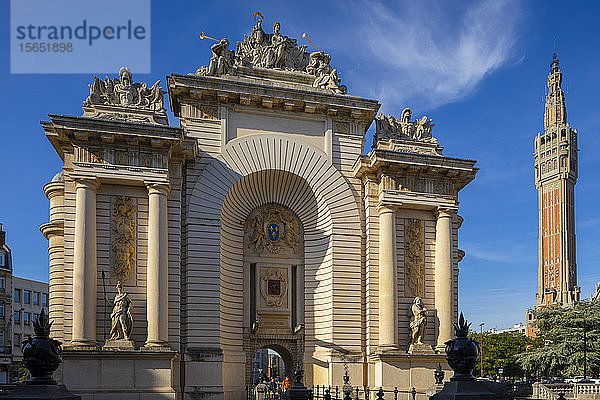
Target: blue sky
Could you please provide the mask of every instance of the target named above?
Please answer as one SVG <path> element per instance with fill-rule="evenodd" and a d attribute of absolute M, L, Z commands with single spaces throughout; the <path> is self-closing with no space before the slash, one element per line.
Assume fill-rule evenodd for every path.
<path fill-rule="evenodd" d="M 316 45 L 332 55 L 332 61 L 352 95 L 379 99 L 384 113 L 399 114 L 404 107 L 411 107 L 416 118 L 425 114 L 435 122 L 433 133 L 445 148 L 445 155 L 478 160 L 478 177 L 461 193 L 461 215 L 466 219 L 460 232 L 460 247 L 467 253 L 460 265 L 460 307 L 474 324 L 485 322 L 487 327 L 503 328 L 523 320 L 525 307 L 533 305 L 537 282 L 537 196 L 533 182 L 532 139 L 543 126 L 543 96 L 555 38 L 564 78 L 569 123 L 579 131 L 579 181 L 576 188 L 577 259 L 582 297 L 588 297 L 600 276 L 598 272 L 600 219 L 594 202 L 600 195 L 600 182 L 594 173 L 600 169 L 600 114 L 598 109 L 600 46 L 600 2 L 586 2 L 490 0 L 486 1 L 307 1 L 299 2 L 198 1 L 152 2 L 151 41 L 151 74 L 134 74 L 134 80 L 152 83 L 170 73 L 188 73 L 209 62 L 211 42 L 197 39 L 200 31 L 217 38 L 226 37 L 235 42 L 251 31 L 253 11 L 262 11 L 267 29 L 276 20 L 281 21 L 282 33 L 299 39 L 305 31 Z M 81 115 L 81 104 L 87 95 L 92 74 L 45 74 L 11 75 L 9 56 L 9 1 L 3 1 L 0 16 L 0 50 L 5 56 L 0 60 L 2 133 L 0 144 L 0 221 L 6 230 L 8 243 L 12 249 L 15 275 L 47 281 L 47 243 L 37 228 L 48 219 L 48 203 L 41 189 L 60 168 L 60 160 L 45 137 L 39 123 L 48 113 Z"/>

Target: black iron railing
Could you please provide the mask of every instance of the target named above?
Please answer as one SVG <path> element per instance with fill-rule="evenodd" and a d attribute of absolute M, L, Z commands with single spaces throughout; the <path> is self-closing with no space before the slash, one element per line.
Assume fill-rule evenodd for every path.
<path fill-rule="evenodd" d="M 393 389 L 373 388 L 368 387 L 352 386 L 352 390 L 343 390 L 344 388 L 340 386 L 333 386 L 317 385 L 309 388 L 311 400 L 404 400 L 409 399 L 414 400 L 417 394 L 425 395 L 425 392 L 418 391 L 414 388 L 408 389 L 401 389 L 397 387 Z M 283 400 L 287 398 L 285 389 L 278 385 L 274 387 L 266 383 L 260 392 L 256 391 L 256 386 L 246 386 L 247 400 Z"/>

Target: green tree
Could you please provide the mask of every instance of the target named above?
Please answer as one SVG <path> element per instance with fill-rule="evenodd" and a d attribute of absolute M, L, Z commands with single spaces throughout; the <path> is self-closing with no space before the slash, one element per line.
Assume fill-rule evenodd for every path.
<path fill-rule="evenodd" d="M 555 376 L 572 377 L 584 374 L 584 354 L 587 376 L 597 377 L 600 370 L 600 302 L 583 301 L 574 306 L 562 307 L 558 306 L 539 308 L 534 312 L 535 324 L 537 328 L 537 338 L 540 345 L 518 355 L 517 359 L 520 365 L 532 375 L 538 377 L 546 377 Z M 584 352 L 584 337 L 586 342 Z"/>
<path fill-rule="evenodd" d="M 527 336 L 520 334 L 506 333 L 494 334 L 487 332 L 483 334 L 483 375 L 486 377 L 500 376 L 499 369 L 503 369 L 502 377 L 509 378 L 520 378 L 525 375 L 525 371 L 517 361 L 516 355 L 524 352 L 535 345 L 535 341 Z M 481 342 L 481 335 L 475 332 L 471 332 L 470 336 L 476 341 Z M 473 373 L 476 376 L 480 376 L 480 363 L 480 359 Z"/>

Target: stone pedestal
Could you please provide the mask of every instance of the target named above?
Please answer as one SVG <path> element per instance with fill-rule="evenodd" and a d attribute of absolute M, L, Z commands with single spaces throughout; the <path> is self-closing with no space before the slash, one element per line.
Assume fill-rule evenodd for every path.
<path fill-rule="evenodd" d="M 431 345 L 422 343 L 420 344 L 411 344 L 409 348 L 409 354 L 435 354 L 435 352 L 432 347 Z"/>
<path fill-rule="evenodd" d="M 98 350 L 94 351 L 76 350 L 65 350 L 62 355 L 63 363 L 55 375 L 57 381 L 66 385 L 74 393 L 80 395 L 85 399 L 121 400 L 134 398 L 147 399 L 176 400 L 176 390 L 180 387 L 178 368 L 180 363 L 176 352 L 140 350 L 131 351 L 121 350 Z"/>
<path fill-rule="evenodd" d="M 131 340 L 120 339 L 118 340 L 109 340 L 108 339 L 103 347 L 103 350 L 134 350 L 134 342 Z"/>
<path fill-rule="evenodd" d="M 503 386 L 495 382 L 489 381 L 478 381 L 474 379 L 451 379 L 451 382 L 446 382 L 442 391 L 431 397 L 432 400 L 490 400 L 507 400 L 511 398 L 510 394 L 506 390 Z"/>
<path fill-rule="evenodd" d="M 434 372 L 438 364 L 442 364 L 447 376 L 451 376 L 452 372 L 449 368 L 445 359 L 445 355 L 437 354 L 409 354 L 399 351 L 397 352 L 388 352 L 371 355 L 369 361 L 374 372 L 373 377 L 369 384 L 372 387 L 383 387 L 384 390 L 393 390 L 396 386 L 400 388 L 408 388 L 415 387 L 418 392 L 422 393 L 435 384 Z"/>
<path fill-rule="evenodd" d="M 15 400 L 30 400 L 34 399 L 41 400 L 80 400 L 81 396 L 76 395 L 68 391 L 65 385 L 35 385 L 23 384 L 18 386 L 12 391 L 7 394 L 0 396 L 0 399 Z"/>

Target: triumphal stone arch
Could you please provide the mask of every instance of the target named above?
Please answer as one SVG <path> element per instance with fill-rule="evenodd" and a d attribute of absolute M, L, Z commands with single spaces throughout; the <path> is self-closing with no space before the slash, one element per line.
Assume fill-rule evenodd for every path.
<path fill-rule="evenodd" d="M 251 380 L 251 360 L 257 349 L 271 348 L 282 354 L 288 374 L 297 363 L 304 367 L 306 385 L 339 385 L 347 368 L 352 385 L 424 390 L 434 384 L 433 371 L 439 362 L 445 365 L 443 350 L 458 312 L 458 264 L 464 254 L 458 247 L 458 193 L 475 177 L 474 161 L 443 156 L 443 148 L 432 134 L 433 123 L 426 116 L 414 120 L 408 108 L 397 117 L 378 114 L 379 102 L 350 95 L 333 64 L 333 57 L 283 35 L 279 23 L 267 34 L 259 18 L 251 33 L 230 50 L 228 39 L 215 41 L 209 62 L 187 74 L 170 74 L 166 79 L 170 109 L 179 120 L 179 127 L 169 125 L 160 83 L 137 82 L 127 67 L 107 79 L 93 78 L 81 117 L 53 114 L 41 125 L 65 166 L 43 189 L 50 202 L 50 222 L 40 227 L 50 246 L 50 318 L 54 321 L 52 335 L 65 343 L 61 380 L 85 398 L 126 398 L 134 393 L 141 398 L 242 399 Z M 123 338 L 110 334 L 111 321 L 126 321 L 113 311 L 126 293 L 128 332 Z M 375 123 L 374 147 L 364 155 L 365 133 Z"/>

